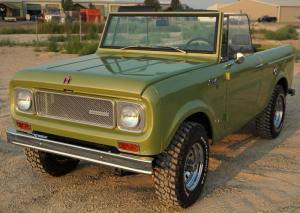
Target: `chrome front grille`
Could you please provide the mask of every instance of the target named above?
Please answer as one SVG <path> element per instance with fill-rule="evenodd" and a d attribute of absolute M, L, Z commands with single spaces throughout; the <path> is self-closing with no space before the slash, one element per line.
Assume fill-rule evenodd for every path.
<path fill-rule="evenodd" d="M 47 117 L 61 120 L 65 120 L 80 123 L 103 127 L 109 128 L 113 128 L 115 126 L 114 111 L 114 103 L 110 100 L 91 97 L 62 93 L 58 93 L 43 91 L 36 91 L 35 95 L 36 103 L 36 110 L 38 115 L 43 117 Z"/>

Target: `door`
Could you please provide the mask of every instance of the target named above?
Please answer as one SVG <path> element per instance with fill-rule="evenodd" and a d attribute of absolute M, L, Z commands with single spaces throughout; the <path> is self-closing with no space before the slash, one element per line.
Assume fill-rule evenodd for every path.
<path fill-rule="evenodd" d="M 227 102 L 226 100 L 227 129 L 231 132 L 236 131 L 252 119 L 259 113 L 258 98 L 260 94 L 261 82 L 263 78 L 262 62 L 260 57 L 256 54 L 253 53 L 251 38 L 250 34 L 248 17 L 245 15 L 229 15 L 227 21 L 228 32 L 227 37 L 227 53 L 226 51 L 227 60 L 224 64 L 225 69 L 228 69 L 229 76 L 227 80 Z M 245 61 L 241 64 L 234 63 L 234 55 L 237 53 L 243 53 L 245 56 Z M 226 68 L 227 64 L 231 64 L 233 65 Z"/>
<path fill-rule="evenodd" d="M 240 128 L 256 116 L 259 112 L 258 102 L 260 94 L 261 86 L 261 81 L 263 77 L 263 71 L 261 66 L 260 68 L 260 58 L 255 54 L 244 57 L 246 61 L 242 64 L 235 64 L 231 67 L 230 71 L 230 80 L 227 81 L 227 110 L 229 129 L 232 132 Z"/>

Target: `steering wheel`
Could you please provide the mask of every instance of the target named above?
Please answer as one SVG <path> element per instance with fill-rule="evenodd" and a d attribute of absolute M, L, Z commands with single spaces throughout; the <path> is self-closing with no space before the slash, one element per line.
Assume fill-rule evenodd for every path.
<path fill-rule="evenodd" d="M 196 41 L 199 41 L 197 42 L 198 46 L 200 46 L 202 45 L 198 43 L 203 43 L 208 46 L 209 46 L 209 49 L 213 49 L 213 47 L 210 43 L 209 39 L 201 37 L 195 37 L 197 38 L 193 38 L 188 41 L 185 45 L 185 49 L 190 49 L 187 47 L 191 46 L 192 43 Z"/>

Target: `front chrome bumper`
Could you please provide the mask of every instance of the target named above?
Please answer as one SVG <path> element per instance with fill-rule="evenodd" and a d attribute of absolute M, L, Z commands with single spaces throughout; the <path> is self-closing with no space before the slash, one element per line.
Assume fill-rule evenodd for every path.
<path fill-rule="evenodd" d="M 105 151 L 83 147 L 81 146 L 69 144 L 44 138 L 37 135 L 20 132 L 13 129 L 7 129 L 7 142 L 13 144 L 28 148 L 31 148 L 46 152 L 64 156 L 87 161 L 104 165 L 122 169 L 134 172 L 148 174 L 152 174 L 152 166 L 153 158 L 149 157 L 142 157 L 126 154 L 117 154 Z"/>

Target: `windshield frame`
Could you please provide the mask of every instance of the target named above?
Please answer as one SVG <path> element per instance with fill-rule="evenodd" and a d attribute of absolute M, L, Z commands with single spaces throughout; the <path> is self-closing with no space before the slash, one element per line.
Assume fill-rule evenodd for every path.
<path fill-rule="evenodd" d="M 117 12 L 115 13 L 111 13 L 108 18 L 102 35 L 100 43 L 99 48 L 103 50 L 104 49 L 109 50 L 109 49 L 113 50 L 117 50 L 121 51 L 121 49 L 125 47 L 121 46 L 104 46 L 104 42 L 106 38 L 108 33 L 108 29 L 110 25 L 111 21 L 114 16 L 159 16 L 174 17 L 178 16 L 185 17 L 183 16 L 190 17 L 196 17 L 194 16 L 203 17 L 216 17 L 214 45 L 214 49 L 212 51 L 198 50 L 183 50 L 187 52 L 186 54 L 206 54 L 213 55 L 218 53 L 219 49 L 219 43 L 220 27 L 221 13 L 217 12 L 146 12 L 148 13 L 142 12 Z M 144 51 L 152 51 L 157 52 L 155 51 L 164 52 L 178 52 L 178 51 L 166 48 L 158 48 L 152 47 L 154 48 L 144 47 L 146 48 L 141 47 L 138 47 L 134 48 L 126 49 L 126 51 L 133 51 L 137 50 Z"/>

